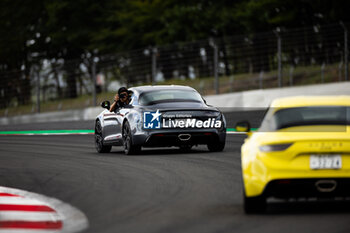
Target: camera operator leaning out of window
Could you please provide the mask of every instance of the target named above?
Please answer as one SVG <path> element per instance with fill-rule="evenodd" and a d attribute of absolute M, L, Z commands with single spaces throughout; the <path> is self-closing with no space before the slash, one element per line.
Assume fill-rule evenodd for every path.
<path fill-rule="evenodd" d="M 129 104 L 130 100 L 129 92 L 127 88 L 126 87 L 122 87 L 120 88 L 119 88 L 118 92 L 115 96 L 114 98 L 114 102 L 111 106 L 109 110 L 110 112 L 115 111 L 120 108 L 125 106 Z"/>

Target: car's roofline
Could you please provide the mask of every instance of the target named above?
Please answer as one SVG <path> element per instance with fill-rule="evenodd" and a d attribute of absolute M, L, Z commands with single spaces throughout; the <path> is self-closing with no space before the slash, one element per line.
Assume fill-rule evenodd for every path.
<path fill-rule="evenodd" d="M 133 91 L 137 91 L 140 94 L 144 92 L 158 91 L 165 90 L 178 90 L 193 91 L 197 91 L 193 88 L 188 86 L 176 85 L 149 85 L 145 86 L 140 86 L 128 88 Z"/>
<path fill-rule="evenodd" d="M 288 97 L 278 98 L 273 101 L 270 106 L 272 108 L 289 108 L 300 107 L 321 106 L 350 106 L 350 95 L 344 95 L 340 96 L 298 96 Z"/>

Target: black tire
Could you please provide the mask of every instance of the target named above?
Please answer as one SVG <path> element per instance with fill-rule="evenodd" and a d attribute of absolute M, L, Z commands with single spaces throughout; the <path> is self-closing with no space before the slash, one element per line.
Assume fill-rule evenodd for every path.
<path fill-rule="evenodd" d="M 126 121 L 123 126 L 123 135 L 124 147 L 124 151 L 126 155 L 132 155 L 140 153 L 141 149 L 141 146 L 137 146 L 133 144 L 131 132 L 131 129 L 129 123 Z"/>
<path fill-rule="evenodd" d="M 100 121 L 96 121 L 95 128 L 95 147 L 98 153 L 109 153 L 111 150 L 112 146 L 107 146 L 103 144 L 102 129 Z"/>
<path fill-rule="evenodd" d="M 208 150 L 211 152 L 219 152 L 223 151 L 223 150 L 225 147 L 225 142 L 224 142 L 218 141 L 220 142 L 212 143 L 207 144 Z"/>
<path fill-rule="evenodd" d="M 243 196 L 244 206 L 244 210 L 246 214 L 262 213 L 265 212 L 267 204 L 266 203 L 266 198 L 262 196 L 250 197 L 246 197 L 245 193 Z"/>

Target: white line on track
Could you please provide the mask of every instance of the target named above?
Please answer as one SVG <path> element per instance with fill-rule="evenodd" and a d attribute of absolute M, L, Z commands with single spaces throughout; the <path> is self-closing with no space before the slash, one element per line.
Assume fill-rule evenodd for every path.
<path fill-rule="evenodd" d="M 15 135 L 33 136 L 37 135 L 38 136 L 43 135 L 47 136 L 45 135 L 93 135 L 94 133 L 87 132 L 84 132 L 80 133 L 31 133 L 15 134 L 1 134 L 0 136 L 8 136 L 12 135 L 17 136 Z M 246 132 L 229 131 L 227 131 L 227 134 L 246 134 Z"/>
<path fill-rule="evenodd" d="M 95 133 L 24 133 L 22 134 L 1 134 L 0 136 L 9 136 L 13 135 L 16 136 L 20 135 L 27 136 L 32 136 L 49 135 L 91 135 Z"/>
<path fill-rule="evenodd" d="M 228 131 L 225 133 L 230 134 L 246 134 L 246 132 L 242 132 L 232 131 Z"/>

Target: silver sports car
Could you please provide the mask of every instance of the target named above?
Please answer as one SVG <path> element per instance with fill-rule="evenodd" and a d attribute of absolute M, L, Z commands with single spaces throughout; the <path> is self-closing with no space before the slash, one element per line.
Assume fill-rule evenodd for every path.
<path fill-rule="evenodd" d="M 130 96 L 130 100 L 129 104 L 112 112 L 109 111 L 110 105 L 109 101 L 102 102 L 101 106 L 106 109 L 97 116 L 95 123 L 95 142 L 96 150 L 100 153 L 105 153 L 111 151 L 112 146 L 123 146 L 126 155 L 139 153 L 142 147 L 169 147 L 173 146 L 178 147 L 183 150 L 190 150 L 193 146 L 205 143 L 210 151 L 221 151 L 225 148 L 226 130 L 226 123 L 224 115 L 216 108 L 208 105 L 199 93 L 194 89 L 186 86 L 164 85 L 156 86 L 142 86 L 129 89 Z"/>

